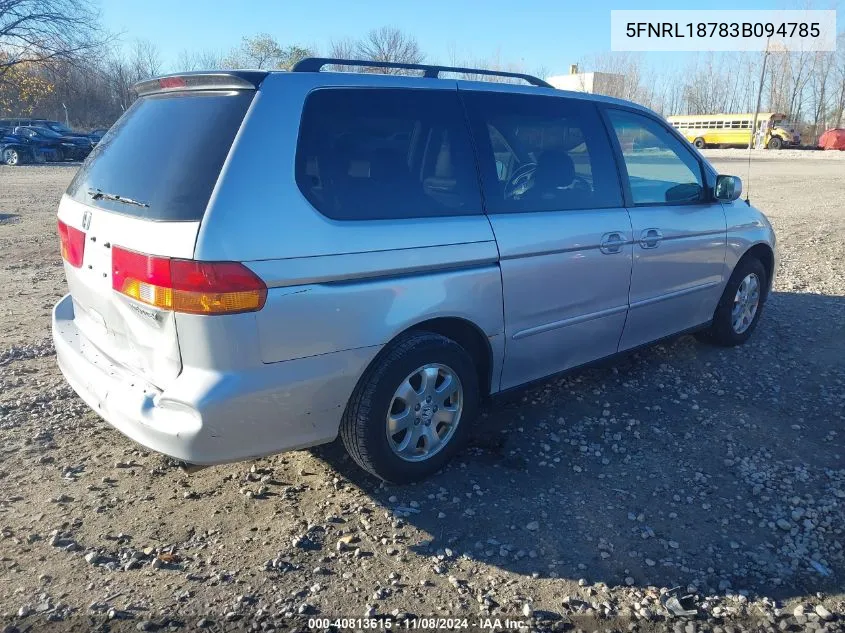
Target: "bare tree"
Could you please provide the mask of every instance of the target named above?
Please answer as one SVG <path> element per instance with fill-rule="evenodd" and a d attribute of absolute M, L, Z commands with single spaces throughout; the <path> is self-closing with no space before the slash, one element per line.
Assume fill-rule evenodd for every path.
<path fill-rule="evenodd" d="M 584 68 L 590 68 L 594 71 L 608 74 L 614 76 L 602 90 L 605 95 L 640 102 L 644 100 L 643 80 L 644 64 L 641 56 L 631 53 L 612 52 L 595 56 L 581 62 L 580 66 Z"/>
<path fill-rule="evenodd" d="M 812 137 L 817 137 L 825 130 L 831 105 L 830 80 L 835 61 L 833 52 L 815 52 L 812 71 L 809 78 L 810 105 L 812 109 Z"/>
<path fill-rule="evenodd" d="M 131 58 L 134 72 L 138 80 L 149 78 L 161 74 L 163 64 L 162 63 L 160 52 L 155 44 L 148 40 L 139 40 L 135 41 Z"/>
<path fill-rule="evenodd" d="M 162 63 L 159 51 L 153 43 L 143 40 L 136 40 L 129 56 L 125 56 L 122 50 L 118 49 L 105 61 L 103 71 L 111 87 L 113 97 L 117 102 L 122 112 L 129 107 L 136 97 L 132 90 L 134 84 L 145 79 L 161 74 Z"/>
<path fill-rule="evenodd" d="M 348 39 L 333 41 L 330 46 L 330 56 L 336 58 L 388 62 L 419 64 L 423 62 L 425 58 L 417 41 L 413 36 L 409 35 L 394 27 L 386 26 L 372 30 L 362 39 Z M 367 71 L 384 74 L 410 74 L 407 70 L 392 68 L 365 67 Z M 342 70 L 351 70 L 348 66 Z"/>
<path fill-rule="evenodd" d="M 221 52 L 214 50 L 192 51 L 182 50 L 177 57 L 174 67 L 175 72 L 186 71 L 211 70 L 224 68 L 224 56 Z"/>
<path fill-rule="evenodd" d="M 460 55 L 454 45 L 449 45 L 449 64 L 456 67 L 486 69 L 499 72 L 528 73 L 522 63 L 503 60 L 500 48 L 487 57 L 473 57 Z M 498 83 L 517 84 L 523 84 L 524 80 L 504 76 L 486 75 L 471 73 L 459 73 L 456 78 L 471 81 L 486 81 Z M 537 75 L 542 77 L 549 74 L 546 70 L 541 68 Z"/>
<path fill-rule="evenodd" d="M 352 60 L 359 58 L 357 47 L 357 42 L 352 38 L 345 38 L 341 40 L 335 40 L 330 43 L 329 54 L 329 58 Z M 354 66 L 330 65 L 327 70 L 338 72 L 360 72 L 364 69 Z"/>
<path fill-rule="evenodd" d="M 837 91 L 838 95 L 835 100 L 830 124 L 834 127 L 842 127 L 845 120 L 845 32 L 839 34 L 838 39 L 836 56 L 834 61 L 836 81 L 838 85 Z"/>
<path fill-rule="evenodd" d="M 335 40 L 331 42 L 329 50 L 329 55 L 331 58 L 344 59 L 355 59 L 357 52 L 357 41 L 351 38 L 346 38 L 341 40 Z"/>
<path fill-rule="evenodd" d="M 100 47 L 108 40 L 99 27 L 99 14 L 88 0 L 0 0 L 0 51 L 4 52 L 0 64 L 0 75 L 16 65 L 30 63 L 44 63 L 56 60 L 69 60 L 91 52 Z"/>
<path fill-rule="evenodd" d="M 270 34 L 264 33 L 251 37 L 244 37 L 240 46 L 232 51 L 222 59 L 222 66 L 229 68 L 282 69 L 288 69 L 300 60 L 313 54 L 310 48 L 296 44 L 283 46 Z"/>
<path fill-rule="evenodd" d="M 810 53 L 805 51 L 794 53 L 787 53 L 790 64 L 790 75 L 791 79 L 790 96 L 786 112 L 796 118 L 802 117 L 805 95 L 805 90 L 812 67 L 812 57 Z"/>
<path fill-rule="evenodd" d="M 358 43 L 358 53 L 362 59 L 377 61 L 419 64 L 423 62 L 425 58 L 416 39 L 412 36 L 404 33 L 396 27 L 385 26 L 370 31 L 367 36 Z M 396 69 L 374 69 L 385 74 L 396 74 Z"/>

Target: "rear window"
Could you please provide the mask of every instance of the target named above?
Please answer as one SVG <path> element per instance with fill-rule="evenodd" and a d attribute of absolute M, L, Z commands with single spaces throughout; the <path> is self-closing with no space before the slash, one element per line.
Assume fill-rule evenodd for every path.
<path fill-rule="evenodd" d="M 150 95 L 138 99 L 105 135 L 82 166 L 69 187 L 68 194 L 80 202 L 128 215 L 163 221 L 195 221 L 201 219 L 231 145 L 254 95 L 255 91 L 225 92 L 196 91 Z M 107 199 L 114 196 L 132 200 L 140 204 L 134 204 Z"/>
<path fill-rule="evenodd" d="M 307 99 L 302 117 L 296 163 L 296 178 L 299 188 L 315 208 L 328 217 L 339 220 L 396 219 L 475 214 L 481 214 L 481 199 L 472 146 L 461 105 L 456 92 L 444 90 L 328 88 L 314 91 Z"/>

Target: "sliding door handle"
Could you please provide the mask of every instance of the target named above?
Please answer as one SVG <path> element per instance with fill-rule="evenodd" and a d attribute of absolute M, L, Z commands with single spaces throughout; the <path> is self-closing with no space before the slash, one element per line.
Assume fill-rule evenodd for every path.
<path fill-rule="evenodd" d="M 611 232 L 603 235 L 600 244 L 600 249 L 603 254 L 614 254 L 622 252 L 622 249 L 625 244 L 625 239 L 623 234 L 619 232 Z"/>
<path fill-rule="evenodd" d="M 641 248 L 646 249 L 658 248 L 660 242 L 663 238 L 663 235 L 661 231 L 655 228 L 649 228 L 651 229 L 646 229 L 641 232 L 640 243 Z"/>

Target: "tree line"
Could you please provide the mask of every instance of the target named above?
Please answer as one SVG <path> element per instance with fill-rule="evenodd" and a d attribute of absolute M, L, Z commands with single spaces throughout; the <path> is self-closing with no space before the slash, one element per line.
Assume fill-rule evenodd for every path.
<path fill-rule="evenodd" d="M 768 52 L 702 53 L 695 56 L 685 65 L 671 69 L 648 66 L 641 55 L 618 53 L 601 55 L 584 60 L 582 64 L 592 70 L 618 74 L 622 80 L 610 84 L 609 95 L 639 102 L 664 115 L 754 112 L 765 58 L 761 111 L 784 113 L 800 128 L 804 138 L 815 139 L 826 129 L 845 126 L 845 32 L 838 35 L 836 52 L 819 52 L 775 50 Z"/>
<path fill-rule="evenodd" d="M 128 43 L 104 30 L 92 0 L 0 0 L 0 116 L 36 116 L 69 122 L 73 126 L 84 129 L 110 126 L 131 104 L 135 97 L 131 87 L 138 81 L 168 72 L 235 68 L 288 69 L 302 58 L 322 53 L 329 57 L 411 63 L 444 63 L 448 65 L 547 75 L 546 68 L 528 69 L 497 54 L 478 58 L 466 57 L 451 49 L 446 60 L 438 60 L 425 53 L 415 36 L 389 26 L 373 29 L 364 35 L 331 42 L 325 52 L 304 43 L 283 43 L 267 32 L 245 37 L 231 50 L 183 50 L 172 63 L 166 63 L 155 43 L 138 39 Z M 754 111 L 764 53 L 726 53 L 700 54 L 681 67 L 667 68 L 649 64 L 643 55 L 608 53 L 579 60 L 582 70 L 614 73 L 619 79 L 607 85 L 607 94 L 644 104 L 664 115 Z M 776 51 L 767 54 L 762 106 L 763 111 L 783 112 L 802 125 L 804 135 L 815 137 L 828 128 L 845 126 L 845 33 L 841 33 L 837 52 L 800 52 Z M 411 71 L 365 67 L 357 70 L 399 74 Z M 472 79 L 481 78 L 469 74 L 458 77 Z"/>

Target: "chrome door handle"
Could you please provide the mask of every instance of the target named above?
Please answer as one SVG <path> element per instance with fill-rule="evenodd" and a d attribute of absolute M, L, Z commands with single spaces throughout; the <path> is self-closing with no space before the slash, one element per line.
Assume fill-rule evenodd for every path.
<path fill-rule="evenodd" d="M 663 237 L 662 231 L 654 228 L 646 229 L 641 232 L 640 243 L 641 248 L 646 249 L 650 249 L 657 248 Z"/>
<path fill-rule="evenodd" d="M 612 232 L 603 234 L 600 244 L 600 249 L 603 254 L 614 254 L 622 252 L 622 249 L 625 244 L 625 240 L 623 234 L 619 232 Z"/>

